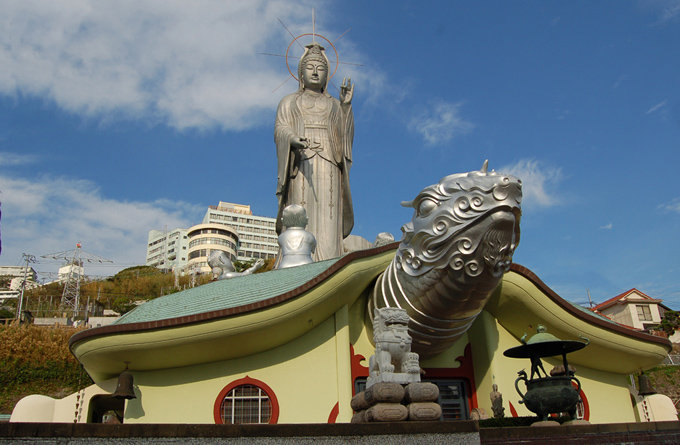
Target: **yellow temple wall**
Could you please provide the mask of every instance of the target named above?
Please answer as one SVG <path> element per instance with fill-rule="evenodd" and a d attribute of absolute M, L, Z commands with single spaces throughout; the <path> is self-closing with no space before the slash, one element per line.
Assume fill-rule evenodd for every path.
<path fill-rule="evenodd" d="M 344 402 L 345 409 L 340 411 L 337 421 L 348 422 L 352 416 L 349 401 L 351 397 L 351 388 L 349 380 L 349 339 L 347 323 L 347 311 L 346 307 L 304 335 L 282 346 L 260 353 L 236 359 L 205 364 L 150 372 L 135 372 L 134 377 L 138 398 L 127 401 L 124 423 L 214 423 L 214 407 L 220 391 L 232 382 L 247 377 L 264 382 L 273 392 L 279 404 L 278 423 L 326 423 L 333 408 L 339 401 Z"/>

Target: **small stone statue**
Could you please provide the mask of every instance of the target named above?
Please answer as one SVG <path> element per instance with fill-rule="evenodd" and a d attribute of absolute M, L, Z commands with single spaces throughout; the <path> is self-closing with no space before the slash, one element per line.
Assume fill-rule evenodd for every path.
<path fill-rule="evenodd" d="M 282 224 L 287 228 L 278 236 L 278 241 L 281 251 L 281 258 L 277 268 L 279 269 L 293 267 L 301 265 L 308 264 L 313 262 L 312 256 L 316 247 L 316 240 L 313 234 L 305 230 L 308 221 L 305 208 L 297 203 L 286 207 L 282 212 Z"/>
<path fill-rule="evenodd" d="M 411 344 L 412 340 L 408 332 L 409 317 L 405 309 L 387 307 L 375 310 L 373 322 L 374 338 L 376 352 L 369 360 L 369 376 L 367 380 L 367 388 L 377 383 L 382 382 L 406 384 L 414 382 L 420 382 L 420 370 L 418 354 L 411 352 Z"/>
<path fill-rule="evenodd" d="M 377 235 L 373 245 L 375 247 L 377 247 L 395 242 L 394 236 L 390 233 L 386 232 L 382 232 Z"/>
<path fill-rule="evenodd" d="M 241 272 L 236 272 L 232 262 L 228 257 L 224 251 L 213 250 L 209 256 L 208 263 L 212 270 L 213 280 L 220 280 L 232 278 L 240 276 L 249 275 L 261 268 L 264 264 L 264 260 L 259 259 L 249 268 Z"/>
<path fill-rule="evenodd" d="M 492 386 L 492 391 L 490 395 L 492 410 L 494 418 L 502 418 L 505 416 L 504 411 L 502 394 L 498 390 L 498 385 L 494 383 Z"/>

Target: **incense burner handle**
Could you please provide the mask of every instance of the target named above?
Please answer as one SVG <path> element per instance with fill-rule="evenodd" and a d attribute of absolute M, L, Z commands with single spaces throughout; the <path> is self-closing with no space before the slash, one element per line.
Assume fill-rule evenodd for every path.
<path fill-rule="evenodd" d="M 528 381 L 526 371 L 522 370 L 518 372 L 518 377 L 515 381 L 515 388 L 517 392 L 520 396 L 522 400 L 521 399 L 519 403 L 524 403 L 525 399 L 526 391 L 523 395 L 519 387 L 519 383 L 520 381 L 524 381 L 525 387 L 527 387 Z"/>

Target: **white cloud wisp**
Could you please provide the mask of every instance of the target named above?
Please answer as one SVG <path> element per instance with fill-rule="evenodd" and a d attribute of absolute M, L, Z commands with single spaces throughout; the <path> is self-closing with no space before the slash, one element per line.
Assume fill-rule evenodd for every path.
<path fill-rule="evenodd" d="M 289 0 L 253 0 L 246 2 L 214 0 L 183 1 L 179 0 L 91 0 L 46 2 L 34 0 L 4 1 L 0 24 L 0 95 L 25 95 L 49 100 L 68 112 L 97 119 L 132 118 L 161 122 L 177 129 L 218 127 L 227 130 L 240 130 L 260 125 L 279 100 L 282 93 L 271 91 L 288 76 L 283 59 L 257 53 L 284 51 L 291 38 L 279 19 L 295 34 L 306 33 L 311 25 L 308 4 Z M 351 53 L 342 55 L 355 59 L 362 57 L 344 36 Z"/>
<path fill-rule="evenodd" d="M 0 175 L 0 199 L 2 203 L 2 235 L 4 265 L 17 261 L 23 251 L 38 256 L 74 248 L 76 243 L 81 242 L 84 250 L 111 260 L 122 267 L 145 263 L 146 242 L 149 229 L 188 227 L 198 221 L 204 209 L 194 205 L 166 200 L 151 202 L 128 202 L 103 197 L 95 185 L 88 181 L 47 177 L 34 180 L 18 179 Z M 85 271 L 89 274 L 98 272 Z"/>
<path fill-rule="evenodd" d="M 548 207 L 558 205 L 561 201 L 553 191 L 553 187 L 557 185 L 562 179 L 562 172 L 560 168 L 549 167 L 543 165 L 538 161 L 530 159 L 519 160 L 514 164 L 505 166 L 497 170 L 501 172 L 510 174 L 517 177 L 522 180 L 523 196 L 523 206 L 529 206 Z"/>
<path fill-rule="evenodd" d="M 666 203 L 664 203 L 658 206 L 663 210 L 668 212 L 679 213 L 680 215 L 680 197 L 677 197 Z"/>
<path fill-rule="evenodd" d="M 440 102 L 416 115 L 410 120 L 409 125 L 410 130 L 421 135 L 427 145 L 439 145 L 448 142 L 456 136 L 470 132 L 475 127 L 472 123 L 462 118 L 460 114 L 461 103 L 450 103 Z"/>

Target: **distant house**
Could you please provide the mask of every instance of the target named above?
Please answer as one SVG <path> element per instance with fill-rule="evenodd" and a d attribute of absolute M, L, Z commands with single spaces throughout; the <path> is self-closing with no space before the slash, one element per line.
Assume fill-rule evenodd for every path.
<path fill-rule="evenodd" d="M 653 331 L 660 323 L 666 311 L 670 310 L 668 307 L 662 304 L 662 300 L 653 298 L 635 288 L 632 288 L 590 309 L 599 314 L 603 315 L 620 324 L 648 332 Z M 675 335 L 678 339 L 672 338 L 671 341 L 680 342 L 680 335 Z"/>

